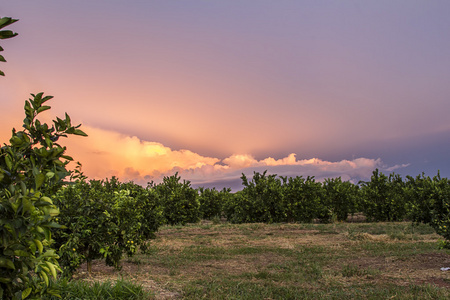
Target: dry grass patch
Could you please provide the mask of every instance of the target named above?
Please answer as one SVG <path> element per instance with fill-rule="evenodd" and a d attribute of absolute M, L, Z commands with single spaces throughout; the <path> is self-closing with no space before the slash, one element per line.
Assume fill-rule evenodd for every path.
<path fill-rule="evenodd" d="M 373 293 L 392 296 L 399 293 L 418 298 L 425 283 L 445 289 L 424 292 L 450 296 L 450 272 L 443 272 L 439 268 L 450 266 L 450 252 L 437 249 L 437 236 L 424 231 L 418 231 L 403 239 L 407 224 L 355 224 L 270 224 L 245 224 L 241 225 L 225 224 L 202 224 L 183 227 L 164 227 L 151 242 L 151 254 L 138 254 L 130 260 L 124 260 L 121 272 L 105 266 L 103 262 L 94 262 L 91 277 L 82 268 L 76 276 L 77 280 L 113 280 L 121 277 L 129 279 L 154 292 L 156 299 L 175 299 L 179 298 L 196 299 L 200 297 L 210 298 L 262 299 L 267 298 L 278 299 L 291 298 L 301 292 L 308 297 L 323 298 L 333 294 L 353 298 L 369 286 Z M 411 285 L 417 287 L 417 292 L 411 292 Z M 257 295 L 266 295 L 261 298 Z"/>

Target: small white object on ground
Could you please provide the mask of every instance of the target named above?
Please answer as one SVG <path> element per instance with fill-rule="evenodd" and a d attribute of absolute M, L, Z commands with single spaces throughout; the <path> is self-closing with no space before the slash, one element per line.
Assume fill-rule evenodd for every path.
<path fill-rule="evenodd" d="M 450 267 L 443 267 L 439 270 L 444 271 L 449 271 L 450 269 Z"/>

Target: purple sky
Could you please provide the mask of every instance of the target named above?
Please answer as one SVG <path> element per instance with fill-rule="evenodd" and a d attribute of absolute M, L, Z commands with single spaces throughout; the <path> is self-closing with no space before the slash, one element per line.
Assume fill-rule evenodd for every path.
<path fill-rule="evenodd" d="M 7 1 L 0 7 L 0 15 L 18 18 L 19 22 L 7 28 L 19 32 L 19 37 L 1 41 L 7 63 L 0 64 L 7 77 L 0 78 L 0 108 L 2 112 L 0 142 L 6 142 L 13 126 L 18 128 L 23 117 L 23 103 L 30 93 L 45 92 L 55 97 L 49 119 L 67 111 L 75 122 L 82 123 L 90 138 L 74 138 L 67 142 L 69 153 L 82 163 L 87 176 L 99 178 L 116 175 L 122 179 L 143 182 L 179 171 L 183 177 L 199 184 L 239 182 L 240 174 L 267 169 L 279 175 L 341 176 L 345 179 L 367 178 L 376 166 L 384 171 L 416 176 L 422 172 L 433 177 L 439 169 L 444 177 L 450 177 L 450 1 L 304 1 L 300 0 L 204 1 Z"/>

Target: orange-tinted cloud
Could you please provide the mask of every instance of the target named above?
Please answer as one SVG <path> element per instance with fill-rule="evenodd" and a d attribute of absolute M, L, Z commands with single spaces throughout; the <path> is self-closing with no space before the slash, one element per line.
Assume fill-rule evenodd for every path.
<path fill-rule="evenodd" d="M 391 170 L 405 166 L 396 166 L 387 168 L 380 159 L 360 158 L 334 162 L 326 161 L 316 158 L 297 160 L 295 152 L 286 157 L 278 159 L 270 157 L 258 160 L 249 154 L 235 154 L 223 159 L 204 156 L 186 149 L 174 150 L 160 143 L 147 141 L 115 132 L 87 126 L 83 129 L 89 134 L 89 138 L 71 137 L 66 143 L 70 154 L 83 164 L 83 170 L 88 177 L 100 179 L 113 176 L 117 176 L 122 181 L 132 181 L 143 184 L 152 180 L 158 182 L 165 176 L 169 176 L 177 172 L 185 179 L 189 180 L 196 185 L 209 185 L 217 183 L 219 187 L 229 182 L 238 182 L 241 174 L 252 175 L 253 171 L 262 172 L 266 169 L 270 173 L 282 176 L 314 176 L 319 179 L 341 176 L 345 180 L 364 178 L 369 178 L 375 168 Z"/>
<path fill-rule="evenodd" d="M 163 174 L 167 174 L 172 170 L 176 168 L 184 170 L 200 168 L 206 165 L 213 165 L 220 161 L 219 159 L 210 157 L 205 157 L 188 150 L 173 150 L 159 143 L 155 142 L 143 141 L 136 137 L 125 136 L 116 132 L 85 126 L 82 129 L 89 134 L 89 138 L 72 137 L 64 143 L 68 146 L 69 152 L 74 158 L 83 164 L 83 171 L 88 177 L 97 178 L 103 178 L 112 176 L 116 176 L 123 180 L 131 180 L 142 181 L 142 178 L 147 178 L 158 177 Z"/>

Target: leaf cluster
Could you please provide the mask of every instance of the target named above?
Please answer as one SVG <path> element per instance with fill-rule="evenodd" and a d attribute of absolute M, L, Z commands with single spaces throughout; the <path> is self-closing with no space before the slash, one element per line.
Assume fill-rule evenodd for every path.
<path fill-rule="evenodd" d="M 17 19 L 13 19 L 9 17 L 2 17 L 4 18 L 0 18 L 0 29 L 4 29 L 3 28 L 12 24 L 18 21 Z M 0 30 L 0 39 L 8 39 L 14 37 L 19 34 L 9 30 Z M 6 62 L 6 59 L 2 56 L 4 55 L 0 55 L 0 62 Z M 0 69 L 0 76 L 4 76 L 5 74 Z M 0 45 L 0 51 L 2 51 L 4 50 Z"/>
<path fill-rule="evenodd" d="M 64 126 L 50 126 L 39 121 L 38 115 L 44 111 L 50 109 L 45 103 L 53 97 L 39 93 L 25 102 L 25 117 L 22 131 L 12 130 L 12 138 L 0 148 L 0 279 L 0 298 L 13 299 L 38 298 L 44 294 L 57 293 L 49 280 L 50 275 L 56 278 L 56 272 L 60 270 L 57 260 L 58 256 L 52 248 L 53 238 L 50 229 L 62 227 L 55 221 L 59 211 L 51 199 L 51 194 L 62 186 L 63 180 L 69 173 L 66 167 L 71 158 L 65 155 L 66 148 L 61 146 L 56 142 L 59 137 L 69 134 L 87 135 L 83 131 L 76 132 L 70 122 L 70 118 L 66 117 Z"/>

